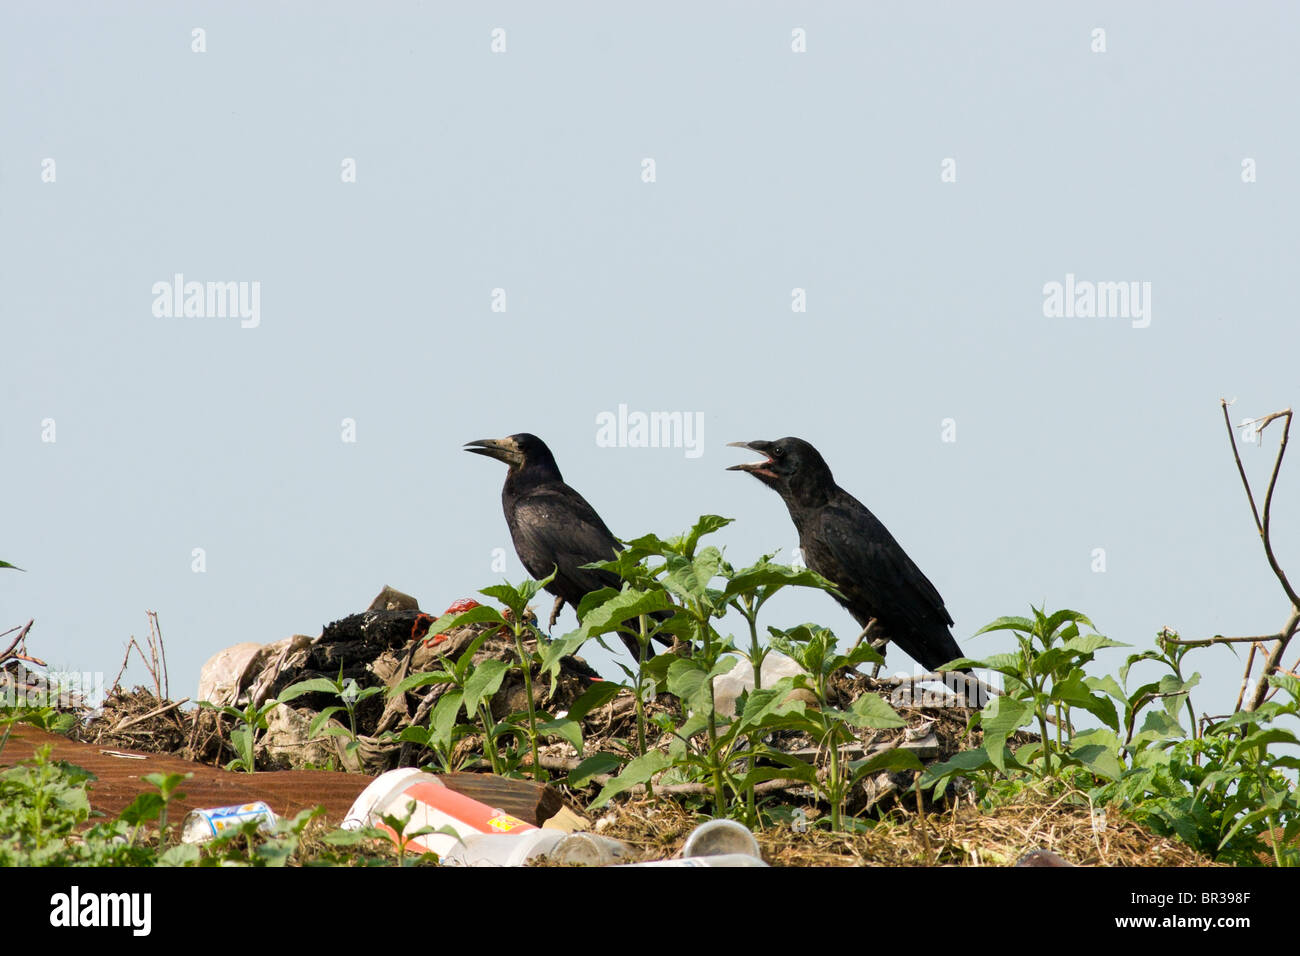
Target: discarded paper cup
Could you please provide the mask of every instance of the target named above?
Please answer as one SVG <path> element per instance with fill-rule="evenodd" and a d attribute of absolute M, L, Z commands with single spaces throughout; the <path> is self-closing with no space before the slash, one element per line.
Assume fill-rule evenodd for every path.
<path fill-rule="evenodd" d="M 259 830 L 269 830 L 274 824 L 277 816 L 263 800 L 240 805 L 196 810 L 189 813 L 183 821 L 181 840 L 185 843 L 200 843 L 214 838 L 229 829 L 237 828 L 250 820 L 260 820 Z"/>
<path fill-rule="evenodd" d="M 514 867 L 526 865 L 529 861 L 542 856 L 548 856 L 552 848 L 567 836 L 562 831 L 533 828 L 520 833 L 483 834 L 469 834 L 462 837 L 461 842 L 439 859 L 445 865 L 479 867 Z"/>
<path fill-rule="evenodd" d="M 758 843 L 747 827 L 735 821 L 727 819 L 713 819 L 699 826 L 690 834 L 682 850 L 682 857 L 692 858 L 736 854 L 744 854 L 761 859 L 761 853 Z"/>
<path fill-rule="evenodd" d="M 631 867 L 768 867 L 767 863 L 756 857 L 746 854 L 734 853 L 669 859 L 623 865 Z"/>
<path fill-rule="evenodd" d="M 346 830 L 368 825 L 387 830 L 396 842 L 397 834 L 382 822 L 383 815 L 405 817 L 411 802 L 416 804 L 406 830 L 413 831 L 428 827 L 438 830 L 445 828 L 452 832 L 432 832 L 409 838 L 406 844 L 444 856 L 460 845 L 460 838 L 476 834 L 520 833 L 538 829 L 526 822 L 450 789 L 436 776 L 414 768 L 404 768 L 382 774 L 367 787 L 353 804 L 342 825 Z"/>
<path fill-rule="evenodd" d="M 627 846 L 620 841 L 610 838 L 588 833 L 573 833 L 564 836 L 547 854 L 551 862 L 566 865 L 605 866 L 622 862 L 628 853 Z"/>

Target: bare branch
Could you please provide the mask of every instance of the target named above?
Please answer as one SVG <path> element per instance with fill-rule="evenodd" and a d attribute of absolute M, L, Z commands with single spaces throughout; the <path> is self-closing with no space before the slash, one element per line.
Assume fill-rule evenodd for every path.
<path fill-rule="evenodd" d="M 1283 635 L 1279 634 L 1256 636 L 1230 637 L 1218 635 L 1205 639 L 1179 639 L 1167 637 L 1161 637 L 1164 643 L 1187 646 L 1202 647 L 1217 644 L 1246 643 L 1256 643 L 1279 639 Z"/>
<path fill-rule="evenodd" d="M 1234 712 L 1241 710 L 1244 698 L 1245 690 L 1249 682 L 1257 652 L 1259 649 L 1259 644 L 1252 644 L 1250 650 L 1246 665 L 1244 670 L 1238 697 L 1234 708 Z"/>
<path fill-rule="evenodd" d="M 167 703 L 144 714 L 133 717 L 124 721 L 105 733 L 109 736 L 121 733 L 127 728 L 148 719 L 162 714 L 179 707 L 188 702 L 188 697 L 178 701 Z"/>
<path fill-rule="evenodd" d="M 15 650 L 24 640 L 35 619 L 31 619 L 21 629 L 18 635 L 6 649 L 0 653 L 0 662 L 12 656 Z"/>
<path fill-rule="evenodd" d="M 1269 563 L 1287 595 L 1293 607 L 1300 607 L 1300 598 L 1292 587 L 1274 555 L 1271 543 L 1270 528 L 1271 504 L 1276 483 L 1283 457 L 1287 446 L 1292 414 L 1290 408 L 1268 416 L 1260 426 L 1260 432 L 1270 421 L 1282 416 L 1285 421 L 1277 455 L 1266 493 L 1261 533 L 1265 550 Z"/>
<path fill-rule="evenodd" d="M 1234 430 L 1229 417 L 1227 400 L 1221 399 L 1221 405 L 1225 422 L 1229 435 L 1235 461 L 1252 510 L 1252 514 L 1259 533 L 1263 534 L 1263 527 L 1244 468 L 1239 454 Z"/>
<path fill-rule="evenodd" d="M 1266 678 L 1276 670 L 1291 638 L 1300 624 L 1300 605 L 1293 605 L 1290 617 L 1282 632 L 1284 636 L 1277 642 L 1265 662 L 1258 682 L 1255 687 L 1250 701 L 1244 709 L 1255 712 L 1264 700 L 1270 686 Z"/>

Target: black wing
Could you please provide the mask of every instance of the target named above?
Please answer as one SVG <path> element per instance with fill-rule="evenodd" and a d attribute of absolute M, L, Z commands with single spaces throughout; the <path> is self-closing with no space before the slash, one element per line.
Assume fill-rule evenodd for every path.
<path fill-rule="evenodd" d="M 855 499 L 823 506 L 814 523 L 809 565 L 825 564 L 825 570 L 814 568 L 837 583 L 855 617 L 864 625 L 869 617 L 877 618 L 895 644 L 926 667 L 933 669 L 963 654 L 947 629 L 953 622 L 938 591 L 913 562 L 880 521 Z"/>
<path fill-rule="evenodd" d="M 612 559 L 622 547 L 600 517 L 581 495 L 565 484 L 541 487 L 516 500 L 507 519 L 517 554 L 531 575 L 538 579 L 550 574 L 554 566 L 557 570 L 556 579 L 546 588 L 575 607 L 586 593 L 608 586 L 619 588 L 619 578 L 611 572 L 581 568 L 584 564 Z"/>

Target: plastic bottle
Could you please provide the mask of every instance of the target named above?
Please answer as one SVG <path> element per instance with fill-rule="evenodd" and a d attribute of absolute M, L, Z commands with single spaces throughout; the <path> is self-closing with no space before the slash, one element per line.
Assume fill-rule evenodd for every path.
<path fill-rule="evenodd" d="M 365 825 L 387 830 L 396 842 L 397 834 L 382 821 L 382 815 L 404 817 L 413 801 L 415 808 L 405 830 L 409 832 L 426 827 L 451 831 L 429 833 L 407 839 L 407 846 L 445 856 L 461 845 L 462 838 L 480 834 L 518 834 L 539 829 L 530 824 L 448 788 L 436 776 L 414 768 L 403 768 L 380 775 L 357 798 L 342 824 L 344 829 L 356 829 Z"/>
<path fill-rule="evenodd" d="M 719 855 L 744 854 L 761 859 L 761 850 L 756 840 L 748 828 L 736 821 L 728 819 L 713 819 L 695 828 L 687 839 L 682 851 L 682 857 L 699 857 Z"/>

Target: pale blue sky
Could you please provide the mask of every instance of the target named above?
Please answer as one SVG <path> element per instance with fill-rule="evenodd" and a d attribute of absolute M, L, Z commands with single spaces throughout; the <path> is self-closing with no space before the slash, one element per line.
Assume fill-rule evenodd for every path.
<path fill-rule="evenodd" d="M 1 557 L 28 570 L 0 575 L 0 629 L 36 617 L 29 647 L 61 669 L 115 672 L 125 641 L 159 611 L 176 695 L 192 693 L 203 660 L 226 645 L 306 633 L 363 607 L 384 583 L 411 592 L 433 611 L 494 581 L 492 548 L 508 549 L 507 578 L 521 578 L 499 505 L 503 466 L 460 451 L 466 440 L 532 430 L 550 444 L 564 473 L 621 536 L 680 531 L 702 512 L 737 518 L 716 540 L 737 564 L 797 542 L 781 501 L 751 478 L 723 470 L 745 456 L 725 442 L 797 434 L 820 447 L 841 484 L 876 512 L 944 595 L 961 645 L 973 655 L 1006 645 L 1004 636 L 969 637 L 981 624 L 1037 603 L 1082 609 L 1111 637 L 1145 647 L 1162 624 L 1192 636 L 1270 632 L 1285 620 L 1285 599 L 1266 566 L 1227 446 L 1218 399 L 1235 396 L 1234 421 L 1299 402 L 1295 289 L 1300 138 L 1294 120 L 1300 12 L 1281 4 L 459 4 L 9 4 L 0 7 L 0 334 Z M 155 318 L 151 287 L 178 272 L 193 280 L 260 282 L 260 325 L 245 330 L 235 318 Z M 1043 285 L 1078 279 L 1151 282 L 1151 323 L 1043 316 Z M 597 447 L 596 416 L 619 407 L 702 414 L 704 451 Z M 1274 515 L 1279 556 L 1300 577 L 1300 461 L 1281 478 Z M 851 638 L 852 620 L 823 594 L 774 601 L 766 623 L 822 622 Z M 1200 654 L 1201 710 L 1230 707 L 1241 666 L 1221 648 Z M 1273 438 L 1244 457 L 1261 485 L 1272 463 Z M 807 289 L 807 313 L 791 313 L 794 287 Z M 507 53 L 490 52 L 492 29 L 506 30 Z M 791 52 L 793 28 L 807 30 L 807 53 Z M 357 442 L 340 441 L 342 419 L 356 419 Z M 508 312 L 491 311 L 492 289 L 506 289 Z M 206 549 L 206 573 L 191 572 L 192 548 Z M 339 181 L 346 157 L 356 158 L 357 183 Z M 956 420 L 957 442 L 941 442 L 942 419 Z M 946 157 L 956 158 L 957 182 L 940 182 Z M 191 52 L 194 27 L 206 30 L 206 53 Z M 1242 183 L 1244 158 L 1255 160 L 1258 181 Z M 42 442 L 42 420 L 55 420 L 57 442 Z M 1093 548 L 1105 548 L 1106 573 L 1093 572 Z M 1105 29 L 1106 53 L 1091 52 L 1096 27 Z"/>

